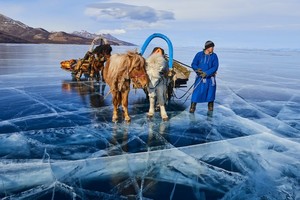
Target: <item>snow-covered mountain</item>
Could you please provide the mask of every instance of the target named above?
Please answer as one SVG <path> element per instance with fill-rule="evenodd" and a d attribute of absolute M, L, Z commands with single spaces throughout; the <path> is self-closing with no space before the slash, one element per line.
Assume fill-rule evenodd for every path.
<path fill-rule="evenodd" d="M 33 28 L 19 21 L 14 20 L 4 15 L 0 14 L 0 43 L 43 43 L 66 44 L 91 44 L 92 40 L 99 35 L 89 33 L 85 31 L 71 33 L 61 32 L 63 31 L 55 32 L 49 32 L 42 28 Z M 120 40 L 108 34 L 100 35 L 109 41 L 109 43 L 113 45 L 135 45 L 133 44 Z"/>
<path fill-rule="evenodd" d="M 134 46 L 136 44 L 134 44 L 120 40 L 113 36 L 109 34 L 96 34 L 90 33 L 84 30 L 80 31 L 76 31 L 72 33 L 72 34 L 83 37 L 93 39 L 99 36 L 100 36 L 106 39 L 112 43 L 116 43 L 120 45 L 130 46 Z"/>

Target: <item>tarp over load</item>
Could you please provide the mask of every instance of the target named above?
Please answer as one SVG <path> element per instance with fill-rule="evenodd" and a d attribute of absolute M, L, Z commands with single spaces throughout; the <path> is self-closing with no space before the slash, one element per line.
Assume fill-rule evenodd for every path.
<path fill-rule="evenodd" d="M 174 87 L 176 88 L 181 87 L 186 87 L 186 85 L 189 79 L 189 74 L 190 76 L 191 71 L 186 68 L 184 64 L 178 61 L 173 59 L 173 68 L 172 68 L 175 73 L 174 77 L 175 83 Z"/>

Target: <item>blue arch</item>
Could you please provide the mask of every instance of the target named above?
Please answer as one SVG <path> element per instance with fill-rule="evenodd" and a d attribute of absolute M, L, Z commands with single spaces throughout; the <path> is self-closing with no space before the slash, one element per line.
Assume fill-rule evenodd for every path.
<path fill-rule="evenodd" d="M 167 42 L 169 51 L 169 68 L 172 68 L 173 66 L 173 47 L 172 43 L 168 37 L 160 33 L 155 33 L 151 35 L 146 39 L 146 40 L 143 45 L 140 51 L 141 55 L 143 55 L 147 47 L 153 38 L 158 37 L 163 39 Z"/>

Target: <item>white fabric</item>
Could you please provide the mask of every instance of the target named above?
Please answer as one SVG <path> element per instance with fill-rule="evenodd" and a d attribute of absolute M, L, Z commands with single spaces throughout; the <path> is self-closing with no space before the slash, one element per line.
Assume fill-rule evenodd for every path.
<path fill-rule="evenodd" d="M 148 90 L 150 102 L 150 106 L 148 114 L 149 116 L 153 116 L 154 114 L 155 101 L 155 97 L 157 97 L 157 100 L 160 107 L 161 115 L 161 116 L 164 120 L 168 118 L 165 108 L 167 89 L 167 78 L 164 77 L 163 72 L 167 71 L 168 69 L 168 64 L 164 57 L 162 55 L 158 54 L 152 54 L 146 61 L 147 65 L 146 66 L 146 70 L 150 80 Z"/>

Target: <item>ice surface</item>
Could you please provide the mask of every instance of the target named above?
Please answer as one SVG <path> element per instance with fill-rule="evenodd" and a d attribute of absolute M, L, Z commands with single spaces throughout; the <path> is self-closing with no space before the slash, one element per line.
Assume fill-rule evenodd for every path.
<path fill-rule="evenodd" d="M 82 57 L 89 47 L 82 45 L 14 45 L 0 44 L 0 53 L 0 198 L 7 199 L 300 199 L 300 103 L 299 78 L 300 50 L 215 49 L 221 62 L 217 77 L 217 97 L 213 114 L 207 112 L 207 104 L 198 104 L 195 114 L 188 113 L 190 96 L 186 95 L 181 99 L 172 98 L 167 107 L 167 111 L 170 118 L 169 122 L 162 122 L 158 112 L 151 121 L 145 116 L 149 105 L 142 90 L 131 91 L 129 99 L 129 111 L 133 121 L 128 125 L 121 120 L 117 123 L 111 123 L 112 112 L 111 97 L 105 84 L 89 81 L 73 82 L 69 73 L 60 69 L 59 61 Z M 184 63 L 190 64 L 198 48 L 175 48 L 174 57 Z M 179 88 L 174 91 L 178 97 L 182 96 L 193 83 L 194 77 L 192 72 L 187 88 Z M 131 47 L 113 47 L 113 52 L 123 52 Z"/>

